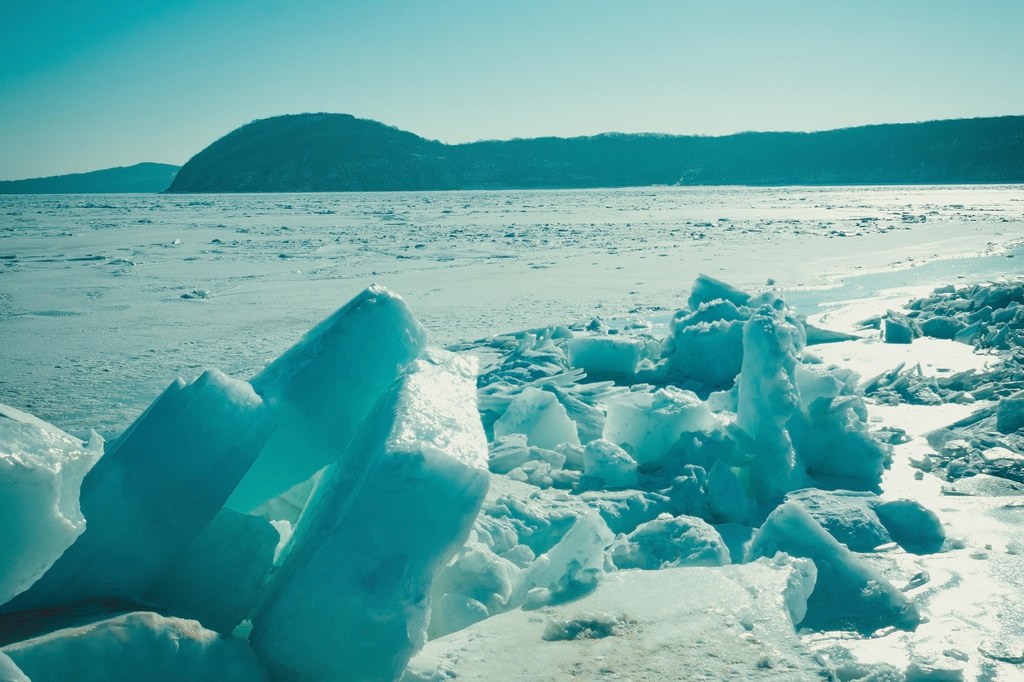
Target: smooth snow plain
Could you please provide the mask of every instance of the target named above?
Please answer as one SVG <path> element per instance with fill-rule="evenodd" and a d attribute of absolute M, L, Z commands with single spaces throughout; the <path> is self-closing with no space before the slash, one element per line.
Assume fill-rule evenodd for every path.
<path fill-rule="evenodd" d="M 870 375 L 909 359 L 936 373 L 982 367 L 990 360 L 963 345 L 920 338 L 908 347 L 882 343 L 852 324 L 941 284 L 1020 274 L 1024 192 L 1020 187 L 665 189 L 332 195 L 0 197 L 0 399 L 86 439 L 92 427 L 113 438 L 178 374 L 192 379 L 211 366 L 237 377 L 254 376 L 316 322 L 374 281 L 401 293 L 434 344 L 471 348 L 489 370 L 487 344 L 458 344 L 514 330 L 594 321 L 600 341 L 567 345 L 574 366 L 614 378 L 651 349 L 639 339 L 673 334 L 672 311 L 685 308 L 695 276 L 702 271 L 755 293 L 770 286 L 818 326 L 858 333 L 862 339 L 812 348 L 821 359 Z M 699 485 L 723 522 L 714 528 L 693 517 L 658 514 L 688 504 L 688 480 L 676 478 L 670 496 L 630 492 L 640 469 L 649 486 L 658 456 L 620 447 L 642 430 L 645 444 L 660 433 L 731 429 L 730 412 L 757 448 L 793 468 L 788 479 L 749 466 L 750 490 L 767 499 L 801 486 L 805 474 L 838 474 L 799 460 L 814 449 L 804 441 L 794 453 L 786 420 L 822 387 L 795 362 L 801 327 L 768 295 L 743 327 L 746 352 L 739 402 L 726 392 L 702 400 L 672 387 L 626 398 L 604 383 L 610 402 L 602 439 L 588 433 L 588 395 L 524 388 L 491 426 L 489 519 L 505 504 L 526 528 L 501 556 L 503 524 L 481 525 L 436 578 L 431 641 L 405 671 L 406 679 L 741 679 L 1014 679 L 1024 658 L 1024 627 L 1015 612 L 1022 591 L 1017 500 L 945 495 L 937 478 L 916 475 L 910 464 L 927 446 L 922 434 L 966 415 L 969 405 L 855 407 L 838 427 L 862 449 L 866 423 L 904 428 L 912 440 L 896 447 L 870 508 L 850 498 L 810 496 L 779 508 L 753 537 L 738 535 L 752 510 L 728 505 L 741 485 L 729 467 L 713 466 Z M 854 555 L 822 530 L 833 504 L 842 523 L 867 523 L 910 498 L 939 515 L 947 542 L 942 552 L 907 553 L 897 546 Z M 829 622 L 831 589 L 857 615 L 857 588 L 884 618 L 861 632 L 817 627 L 795 633 L 791 623 Z M 296 622 L 269 610 L 266 600 L 252 621 L 261 658 Z M 27 673 L 71 640 L 42 637 L 4 650 Z M 363 512 L 344 472 L 332 474 L 311 499 Z M 428 441 L 418 445 L 428 465 L 408 470 L 410 478 L 441 482 L 453 472 Z M 621 490 L 563 494 L 556 479 L 562 466 Z M 416 577 L 405 582 L 400 628 L 425 628 Z M 465 541 L 465 528 L 411 550 L 426 566 Z M 294 565 L 325 537 L 345 538 L 308 524 L 294 551 L 274 558 Z M 190 626 L 153 617 L 131 620 L 131 628 L 175 639 Z M 287 602 L 286 582 L 316 584 L 295 568 L 281 572 L 268 603 Z M 544 365 L 544 332 L 518 337 L 535 367 Z M 239 671 L 253 665 L 248 651 L 230 649 L 232 658 L 210 658 Z M 483 493 L 476 491 L 451 527 L 471 521 Z M 851 403 L 839 373 L 828 399 Z M 367 502 L 360 528 L 388 515 Z M 221 531 L 235 538 L 235 513 L 225 508 Z M 358 491 L 384 485 L 353 470 Z M 162 603 L 170 604 L 185 587 L 164 584 Z M 474 428 L 464 416 L 434 430 Z M 433 390 L 408 381 L 413 402 Z M 481 393 L 481 412 L 505 398 Z M 108 452 L 129 449 L 131 431 Z M 775 554 L 780 547 L 819 563 Z M 862 491 L 877 484 L 857 471 Z M 221 642 L 199 629 L 195 641 Z M 752 563 L 718 569 L 745 556 Z M 110 658 L 99 645 L 88 654 Z"/>

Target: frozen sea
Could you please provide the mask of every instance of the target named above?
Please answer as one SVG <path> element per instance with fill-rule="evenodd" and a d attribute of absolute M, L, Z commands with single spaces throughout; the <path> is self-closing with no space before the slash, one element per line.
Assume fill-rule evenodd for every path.
<path fill-rule="evenodd" d="M 239 195 L 106 195 L 0 196 L 0 401 L 27 410 L 80 436 L 93 427 L 109 436 L 126 426 L 175 376 L 193 377 L 206 367 L 218 367 L 235 376 L 248 377 L 290 345 L 313 324 L 372 282 L 402 293 L 438 345 L 519 329 L 600 317 L 637 324 L 657 323 L 684 302 L 692 279 L 701 271 L 743 287 L 763 287 L 770 279 L 808 314 L 820 303 L 898 286 L 974 280 L 1024 272 L 1024 186 L 793 188 L 652 188 L 611 190 Z"/>

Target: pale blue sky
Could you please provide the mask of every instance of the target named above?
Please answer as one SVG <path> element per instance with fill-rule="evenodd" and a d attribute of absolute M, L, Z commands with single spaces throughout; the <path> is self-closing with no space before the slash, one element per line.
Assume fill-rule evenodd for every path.
<path fill-rule="evenodd" d="M 1024 1 L 722 0 L 689 1 L 515 0 L 351 1 L 203 0 L 11 1 L 0 3 L 0 179 L 38 176 L 150 161 L 182 163 L 216 138 L 253 119 L 284 113 L 333 111 L 379 120 L 430 138 L 451 142 L 545 135 L 567 136 L 611 131 L 719 134 L 748 130 L 816 130 L 860 124 L 1024 113 Z"/>

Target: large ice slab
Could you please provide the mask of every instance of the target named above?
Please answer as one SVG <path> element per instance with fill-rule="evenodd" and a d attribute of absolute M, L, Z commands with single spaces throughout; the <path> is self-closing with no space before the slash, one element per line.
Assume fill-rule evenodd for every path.
<path fill-rule="evenodd" d="M 121 437 L 109 444 L 106 452 L 86 476 L 81 487 L 81 509 L 88 523 L 85 531 L 30 589 L 2 607 L 7 612 L 65 604 L 96 597 L 141 597 L 163 573 L 169 562 L 188 546 L 211 521 L 252 462 L 274 427 L 269 409 L 248 383 L 229 378 L 217 370 L 209 370 L 187 386 L 180 378 L 171 384 Z"/>
<path fill-rule="evenodd" d="M 38 418 L 5 405 L 0 405 L 0 546 L 4 564 L 0 568 L 0 605 L 28 588 L 39 579 L 84 530 L 85 520 L 79 506 L 79 489 L 82 480 L 98 454 L 94 449 L 88 449 L 78 440 Z"/>
<path fill-rule="evenodd" d="M 345 451 L 362 421 L 407 364 L 419 355 L 425 344 L 425 333 L 401 297 L 383 287 L 372 285 L 311 330 L 294 346 L 269 365 L 251 381 L 253 386 L 272 408 L 277 419 L 277 428 L 258 458 L 229 500 L 228 506 L 239 511 L 247 512 L 310 477 L 321 468 L 338 460 Z"/>
<path fill-rule="evenodd" d="M 0 651 L 0 656 L 6 655 L 34 682 L 136 682 L 143 679 L 147 682 L 259 682 L 268 678 L 255 655 L 243 641 L 224 637 L 203 628 L 195 621 L 164 617 L 148 612 L 134 612 L 82 626 L 59 630 L 39 637 L 9 645 Z M 0 657 L 0 675 L 4 673 Z"/>
<path fill-rule="evenodd" d="M 513 679 L 559 682 L 568 679 L 591 680 L 819 680 L 828 678 L 823 666 L 798 638 L 792 626 L 814 584 L 814 566 L 806 560 L 781 559 L 736 566 L 672 568 L 658 571 L 623 571 L 607 575 L 592 593 L 580 599 L 532 611 L 518 610 L 495 616 L 456 633 L 431 641 L 410 663 L 402 682 Z"/>
<path fill-rule="evenodd" d="M 818 583 L 809 601 L 805 626 L 821 629 L 850 629 L 869 634 L 883 627 L 914 629 L 921 621 L 921 616 L 916 606 L 877 571 L 835 539 L 799 503 L 787 502 L 776 509 L 768 518 L 752 540 L 751 555 L 755 557 L 772 557 L 779 551 L 813 560 L 817 568 Z"/>
<path fill-rule="evenodd" d="M 251 642 L 278 680 L 393 680 L 426 639 L 430 584 L 437 570 L 464 544 L 488 488 L 487 445 L 476 403 L 476 360 L 437 351 L 413 363 L 364 424 L 344 459 L 326 474 L 300 520 L 287 557 L 254 616 Z"/>
<path fill-rule="evenodd" d="M 175 615 L 199 620 L 206 628 L 228 634 L 244 619 L 248 617 L 255 606 L 265 579 L 271 568 L 280 536 L 271 524 L 263 518 L 222 509 L 195 540 L 169 564 L 163 575 L 145 596 L 146 601 L 165 608 Z"/>

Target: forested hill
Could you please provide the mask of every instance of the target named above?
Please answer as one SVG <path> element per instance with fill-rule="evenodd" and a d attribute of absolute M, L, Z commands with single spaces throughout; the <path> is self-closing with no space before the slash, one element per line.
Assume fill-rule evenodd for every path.
<path fill-rule="evenodd" d="M 610 133 L 590 137 L 521 139 L 448 145 L 372 121 L 343 114 L 286 115 L 252 122 L 219 139 L 188 161 L 178 172 L 169 192 L 263 192 L 612 187 L 658 185 L 766 185 L 1024 183 L 1024 116 L 1016 116 L 875 125 L 819 132 L 752 132 L 716 137 Z"/>
<path fill-rule="evenodd" d="M 0 181 L 0 194 L 48 194 L 71 193 L 157 193 L 162 192 L 168 188 L 178 170 L 178 166 L 149 162 L 126 167 L 118 167 L 82 173 L 20 180 Z"/>

